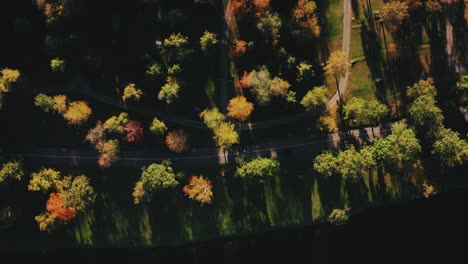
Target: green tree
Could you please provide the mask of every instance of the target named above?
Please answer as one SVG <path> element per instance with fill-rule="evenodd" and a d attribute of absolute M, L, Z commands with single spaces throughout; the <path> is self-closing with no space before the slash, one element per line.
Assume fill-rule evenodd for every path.
<path fill-rule="evenodd" d="M 36 95 L 35 100 L 35 105 L 45 112 L 53 112 L 55 103 L 53 97 L 46 95 L 41 93 L 41 94 Z"/>
<path fill-rule="evenodd" d="M 318 86 L 320 87 L 315 87 L 311 90 L 306 93 L 306 94 L 302 99 L 300 103 L 302 105 L 308 110 L 306 111 L 312 111 L 317 109 L 320 107 L 325 105 L 328 101 L 328 89 L 324 86 Z"/>
<path fill-rule="evenodd" d="M 461 75 L 459 78 L 458 82 L 457 80 L 457 88 L 460 93 L 467 93 L 468 89 L 468 75 Z"/>
<path fill-rule="evenodd" d="M 221 123 L 225 120 L 225 116 L 221 113 L 219 112 L 218 108 L 215 107 L 210 109 L 206 109 L 199 114 L 199 117 L 203 119 L 203 121 L 207 127 L 213 130 L 220 126 Z"/>
<path fill-rule="evenodd" d="M 145 201 L 150 201 L 154 192 L 165 189 L 171 189 L 176 187 L 179 183 L 169 161 L 163 161 L 162 164 L 152 164 L 146 168 L 142 168 L 142 172 L 140 180 L 136 183 L 135 188 L 133 194 L 135 204 Z"/>
<path fill-rule="evenodd" d="M 302 62 L 296 67 L 298 71 L 298 75 L 297 80 L 300 81 L 306 80 L 314 76 L 314 72 L 312 69 L 312 65 L 304 62 Z"/>
<path fill-rule="evenodd" d="M 248 78 L 248 82 L 251 88 L 253 94 L 260 105 L 265 105 L 271 102 L 271 97 L 270 88 L 272 79 L 271 75 L 266 66 L 261 66 L 259 70 L 254 70 L 249 73 Z"/>
<path fill-rule="evenodd" d="M 7 182 L 11 180 L 17 180 L 19 181 L 24 176 L 24 172 L 21 163 L 18 161 L 11 161 L 13 162 L 4 163 L 1 168 L 0 171 L 0 185 Z"/>
<path fill-rule="evenodd" d="M 319 173 L 322 175 L 329 177 L 333 176 L 336 172 L 337 164 L 338 161 L 336 156 L 332 154 L 329 150 L 315 157 L 313 164 L 314 169 Z"/>
<path fill-rule="evenodd" d="M 234 124 L 232 124 L 228 122 L 222 122 L 218 127 L 214 129 L 214 137 L 213 137 L 215 141 L 217 146 L 221 148 L 223 150 L 231 148 L 232 145 L 239 143 L 239 136 L 236 130 L 235 129 Z"/>
<path fill-rule="evenodd" d="M 417 83 L 411 86 L 407 87 L 407 95 L 413 100 L 421 96 L 426 95 L 434 97 L 437 95 L 436 87 L 435 89 L 433 78 L 429 78 L 426 80 L 421 80 Z"/>
<path fill-rule="evenodd" d="M 33 191 L 39 191 L 45 193 L 56 189 L 57 182 L 61 180 L 62 177 L 60 172 L 50 168 L 43 168 L 37 172 L 31 174 L 31 178 L 29 182 L 28 189 L 28 190 Z"/>
<path fill-rule="evenodd" d="M 335 225 L 340 226 L 346 223 L 349 219 L 349 210 L 347 209 L 333 209 L 333 210 L 330 214 L 327 220 L 330 223 Z"/>
<path fill-rule="evenodd" d="M 264 15 L 260 17 L 257 23 L 257 29 L 259 30 L 270 38 L 274 41 L 275 41 L 280 37 L 279 32 L 280 34 L 280 29 L 282 24 L 281 19 L 278 13 L 274 12 L 266 11 Z"/>
<path fill-rule="evenodd" d="M 237 158 L 238 167 L 235 173 L 235 176 L 240 178 L 250 183 L 260 183 L 264 182 L 266 178 L 274 177 L 276 175 L 280 172 L 280 165 L 278 161 L 274 159 L 258 157 L 249 161 L 248 162 L 248 158 Z"/>
<path fill-rule="evenodd" d="M 179 75 L 182 71 L 182 70 L 179 64 L 175 64 L 171 66 L 170 66 L 167 71 L 168 76 L 173 77 L 175 77 Z"/>
<path fill-rule="evenodd" d="M 104 124 L 104 127 L 108 132 L 120 134 L 124 134 L 125 132 L 125 126 L 129 123 L 128 114 L 123 112 L 118 115 L 120 116 L 113 116 L 106 120 Z"/>
<path fill-rule="evenodd" d="M 125 101 L 130 100 L 139 101 L 143 93 L 141 89 L 137 89 L 134 83 L 129 83 L 124 89 L 124 93 L 122 97 L 122 100 Z"/>
<path fill-rule="evenodd" d="M 458 165 L 462 165 L 464 162 L 468 161 L 468 143 L 464 140 L 459 137 L 459 133 L 446 128 L 440 128 L 436 135 L 436 140 L 433 145 L 432 153 L 436 155 L 441 162 L 442 165 L 446 167 L 454 167 Z"/>
<path fill-rule="evenodd" d="M 151 79 L 155 79 L 162 76 L 164 72 L 162 67 L 158 63 L 154 63 L 154 64 L 149 65 L 146 71 L 146 75 Z"/>
<path fill-rule="evenodd" d="M 51 60 L 51 70 L 54 72 L 64 72 L 65 70 L 65 61 L 61 59 L 57 58 L 55 58 Z"/>
<path fill-rule="evenodd" d="M 174 99 L 179 97 L 178 92 L 179 94 L 180 86 L 179 84 L 175 78 L 168 78 L 167 83 L 163 86 L 162 87 L 158 95 L 158 99 L 162 101 L 163 100 L 165 100 L 167 104 L 171 104 Z"/>
<path fill-rule="evenodd" d="M 427 132 L 431 135 L 436 129 L 442 125 L 444 118 L 441 110 L 436 104 L 434 97 L 430 95 L 423 95 L 416 98 L 410 106 L 408 110 L 409 116 L 415 125 L 418 130 Z"/>
<path fill-rule="evenodd" d="M 355 150 L 354 146 L 352 146 L 347 149 L 338 153 L 337 160 L 337 164 L 336 169 L 337 173 L 343 177 L 347 181 L 353 182 L 357 182 L 361 178 L 364 171 L 369 169 L 374 162 L 373 157 L 365 156 L 359 152 Z M 365 160 L 371 158 L 371 160 Z"/>
<path fill-rule="evenodd" d="M 378 125 L 387 115 L 389 110 L 387 106 L 374 99 L 367 101 L 366 100 L 364 112 L 366 117 L 371 123 L 374 126 Z M 372 132 L 374 136 L 374 129 L 372 126 Z"/>
<path fill-rule="evenodd" d="M 57 190 L 59 191 L 60 195 L 64 202 L 64 206 L 70 208 L 74 210 L 78 213 L 86 211 L 89 207 L 96 199 L 96 195 L 93 188 L 90 184 L 89 178 L 83 175 L 74 177 L 70 176 L 64 177 L 62 181 L 57 181 Z"/>
<path fill-rule="evenodd" d="M 152 122 L 150 128 L 150 130 L 153 134 L 162 136 L 163 135 L 167 132 L 167 128 L 164 122 L 159 120 L 159 119 L 155 117 Z"/>
<path fill-rule="evenodd" d="M 366 105 L 366 101 L 364 99 L 356 97 L 352 97 L 354 98 L 349 99 L 343 107 L 344 117 L 344 119 L 350 121 L 357 122 L 356 119 L 363 118 Z"/>
<path fill-rule="evenodd" d="M 216 34 L 206 31 L 205 31 L 203 35 L 200 39 L 200 43 L 201 49 L 206 55 L 218 42 Z"/>

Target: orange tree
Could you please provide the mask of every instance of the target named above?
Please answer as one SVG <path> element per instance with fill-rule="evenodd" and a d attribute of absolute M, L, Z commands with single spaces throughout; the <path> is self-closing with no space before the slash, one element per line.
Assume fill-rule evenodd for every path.
<path fill-rule="evenodd" d="M 200 177 L 196 176 L 193 176 L 189 178 L 189 183 L 185 186 L 183 187 L 183 191 L 185 195 L 186 195 L 191 199 L 195 200 L 201 203 L 202 207 L 205 204 L 209 204 L 212 202 L 213 194 L 212 189 L 213 187 L 210 181 L 206 179 L 201 176 Z"/>
<path fill-rule="evenodd" d="M 243 122 L 244 121 L 249 117 L 252 112 L 254 108 L 252 103 L 248 102 L 244 96 L 238 96 L 232 99 L 231 99 L 227 108 L 228 112 L 228 116 L 236 119 Z"/>

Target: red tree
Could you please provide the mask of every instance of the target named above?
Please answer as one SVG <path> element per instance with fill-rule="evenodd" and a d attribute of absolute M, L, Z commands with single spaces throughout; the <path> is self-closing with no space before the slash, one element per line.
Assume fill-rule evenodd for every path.
<path fill-rule="evenodd" d="M 68 208 L 64 206 L 63 200 L 60 195 L 60 193 L 51 193 L 49 198 L 46 204 L 47 211 L 52 215 L 52 217 L 65 221 L 69 221 L 76 217 L 76 212 L 72 208 Z"/>
<path fill-rule="evenodd" d="M 143 135 L 143 129 L 138 121 L 130 121 L 124 128 L 127 134 L 126 135 L 126 141 L 129 142 L 139 142 L 141 139 Z"/>
<path fill-rule="evenodd" d="M 246 51 L 247 46 L 247 42 L 243 40 L 237 40 L 235 45 L 234 54 L 237 57 L 245 53 Z"/>
<path fill-rule="evenodd" d="M 249 81 L 248 83 L 248 78 L 249 76 L 247 72 L 245 71 L 244 70 L 243 75 L 240 81 L 240 84 L 243 89 L 249 88 L 250 86 Z"/>

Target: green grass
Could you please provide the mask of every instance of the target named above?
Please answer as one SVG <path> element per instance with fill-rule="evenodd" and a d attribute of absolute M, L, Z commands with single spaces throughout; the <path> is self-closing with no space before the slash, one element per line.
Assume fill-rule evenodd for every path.
<path fill-rule="evenodd" d="M 325 14 L 327 24 L 326 25 L 326 29 L 328 33 L 328 37 L 330 44 L 332 50 L 341 49 L 342 42 L 343 26 L 343 0 L 331 0 Z"/>
<path fill-rule="evenodd" d="M 351 67 L 348 83 L 348 87 L 344 98 L 360 97 L 369 100 L 375 98 L 375 89 L 372 81 L 372 77 L 368 67 L 365 61 L 361 62 L 356 62 L 352 68 Z"/>
<path fill-rule="evenodd" d="M 351 31 L 350 46 L 350 50 L 349 59 L 352 60 L 356 58 L 364 56 L 364 51 L 362 46 L 361 35 L 361 28 L 359 27 L 357 28 L 353 28 Z"/>

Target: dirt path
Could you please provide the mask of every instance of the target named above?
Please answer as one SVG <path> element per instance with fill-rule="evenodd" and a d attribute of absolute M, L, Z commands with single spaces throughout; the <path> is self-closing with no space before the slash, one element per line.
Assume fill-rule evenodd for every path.
<path fill-rule="evenodd" d="M 467 73 L 467 69 L 457 60 L 454 50 L 454 42 L 453 31 L 453 27 L 449 19 L 447 18 L 445 19 L 446 29 L 446 50 L 448 61 L 448 65 L 454 67 L 457 73 L 465 74 Z"/>

